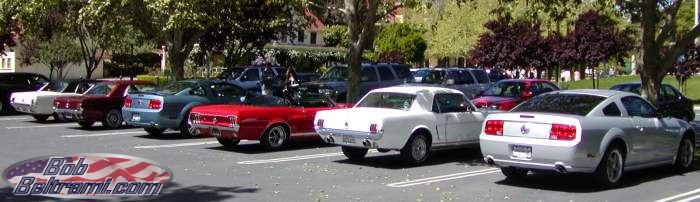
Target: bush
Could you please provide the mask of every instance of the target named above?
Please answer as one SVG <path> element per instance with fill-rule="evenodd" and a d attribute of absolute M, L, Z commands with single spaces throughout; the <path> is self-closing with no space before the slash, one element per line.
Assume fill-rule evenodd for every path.
<path fill-rule="evenodd" d="M 164 85 L 168 83 L 172 80 L 170 77 L 164 76 L 143 75 L 142 75 L 137 75 L 135 80 L 151 81 L 155 83 L 159 86 L 160 86 Z"/>

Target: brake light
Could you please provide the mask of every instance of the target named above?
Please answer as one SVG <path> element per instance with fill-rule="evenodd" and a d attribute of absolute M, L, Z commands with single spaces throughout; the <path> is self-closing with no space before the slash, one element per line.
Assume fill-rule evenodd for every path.
<path fill-rule="evenodd" d="M 124 105 L 125 108 L 130 108 L 132 105 L 132 98 L 130 97 L 126 97 Z"/>
<path fill-rule="evenodd" d="M 324 128 L 324 120 L 322 119 L 318 119 L 316 124 L 318 128 Z"/>
<path fill-rule="evenodd" d="M 502 120 L 487 120 L 485 125 L 484 132 L 485 134 L 490 135 L 502 136 L 503 134 L 503 129 L 504 121 Z"/>
<path fill-rule="evenodd" d="M 370 133 L 376 134 L 377 132 L 377 124 L 370 124 L 369 129 Z"/>
<path fill-rule="evenodd" d="M 571 125 L 559 124 L 552 124 L 551 128 L 550 133 L 549 139 L 556 140 L 574 140 L 576 137 L 576 126 Z"/>
<path fill-rule="evenodd" d="M 161 107 L 161 102 L 160 100 L 152 99 L 150 100 L 149 101 L 149 108 L 152 109 L 160 109 Z"/>
<path fill-rule="evenodd" d="M 229 123 L 229 127 L 233 128 L 236 122 L 237 117 L 235 116 L 228 116 Z"/>

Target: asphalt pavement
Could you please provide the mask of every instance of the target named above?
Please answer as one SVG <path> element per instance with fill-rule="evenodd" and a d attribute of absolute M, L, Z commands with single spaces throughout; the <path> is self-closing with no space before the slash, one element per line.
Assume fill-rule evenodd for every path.
<path fill-rule="evenodd" d="M 695 170 L 685 173 L 674 172 L 668 167 L 655 168 L 627 173 L 622 186 L 616 189 L 601 189 L 586 175 L 578 174 L 532 173 L 521 181 L 506 181 L 500 170 L 485 165 L 478 149 L 449 150 L 433 153 L 434 159 L 425 165 L 413 166 L 403 163 L 397 152 L 380 153 L 373 150 L 363 162 L 349 162 L 340 152 L 340 148 L 322 143 L 318 140 L 295 141 L 290 148 L 279 151 L 268 151 L 259 146 L 256 141 L 245 141 L 236 149 L 223 148 L 214 138 L 181 137 L 177 132 L 170 132 L 164 137 L 150 137 L 140 128 L 125 128 L 117 130 L 105 130 L 98 127 L 90 130 L 82 129 L 75 123 L 37 123 L 28 115 L 0 116 L 0 136 L 2 143 L 0 149 L 0 168 L 4 169 L 18 161 L 40 156 L 79 153 L 109 153 L 131 155 L 153 160 L 171 169 L 174 174 L 173 182 L 167 185 L 160 196 L 149 200 L 164 201 L 498 201 L 692 201 L 700 201 L 700 158 L 695 165 Z M 0 201 L 55 201 L 55 198 L 11 196 L 11 187 L 3 183 L 0 189 Z"/>

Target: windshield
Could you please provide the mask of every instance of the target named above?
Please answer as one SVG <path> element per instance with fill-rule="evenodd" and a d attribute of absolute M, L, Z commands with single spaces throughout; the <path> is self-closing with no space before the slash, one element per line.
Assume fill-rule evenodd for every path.
<path fill-rule="evenodd" d="M 319 80 L 326 81 L 347 81 L 348 73 L 347 68 L 343 67 L 333 67 L 322 76 L 321 76 Z"/>
<path fill-rule="evenodd" d="M 159 94 L 168 95 L 172 95 L 177 94 L 186 90 L 192 89 L 198 85 L 194 82 L 176 82 L 167 85 L 157 90 Z M 144 90 L 140 92 L 153 92 L 157 91 L 154 89 L 150 89 L 152 90 Z"/>
<path fill-rule="evenodd" d="M 396 93 L 384 92 L 373 92 L 368 95 L 358 103 L 356 107 L 366 107 L 379 108 L 396 109 L 408 111 L 411 107 L 414 100 L 416 96 L 411 94 Z"/>
<path fill-rule="evenodd" d="M 288 100 L 278 97 L 274 96 L 260 95 L 255 94 L 257 95 L 251 95 L 247 96 L 244 102 L 244 104 L 248 105 L 259 106 L 267 106 L 271 107 L 280 106 L 289 106 L 290 104 Z"/>
<path fill-rule="evenodd" d="M 555 113 L 577 115 L 583 116 L 587 114 L 601 102 L 606 99 L 605 97 L 581 94 L 567 94 L 555 93 L 553 94 L 544 94 L 533 98 L 514 108 L 511 112 L 534 112 Z"/>
<path fill-rule="evenodd" d="M 115 86 L 113 83 L 104 83 L 96 85 L 92 88 L 91 88 L 86 92 L 84 93 L 87 95 L 106 95 L 110 93 Z"/>
<path fill-rule="evenodd" d="M 521 82 L 498 82 L 486 90 L 483 94 L 483 95 L 488 96 L 492 96 L 513 97 L 520 97 L 525 87 L 525 83 Z"/>
<path fill-rule="evenodd" d="M 40 89 L 40 91 L 58 92 L 62 92 L 66 87 L 66 83 L 62 82 L 49 82 Z"/>
<path fill-rule="evenodd" d="M 444 71 L 428 70 L 419 70 L 414 73 L 414 76 L 411 82 L 416 83 L 439 84 L 442 83 L 444 79 L 445 73 Z"/>

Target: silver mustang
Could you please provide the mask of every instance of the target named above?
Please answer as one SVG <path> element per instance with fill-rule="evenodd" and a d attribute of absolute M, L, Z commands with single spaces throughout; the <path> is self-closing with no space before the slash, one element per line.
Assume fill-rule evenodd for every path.
<path fill-rule="evenodd" d="M 625 171 L 670 164 L 683 171 L 691 167 L 693 163 L 696 137 L 693 128 L 685 121 L 660 114 L 653 106 L 640 96 L 626 92 L 603 90 L 570 90 L 543 94 L 519 105 L 508 113 L 492 114 L 485 119 L 480 137 L 480 147 L 485 160 L 488 164 L 501 167 L 502 173 L 509 179 L 524 177 L 530 170 L 552 170 L 563 173 L 569 172 L 592 173 L 604 186 L 611 187 L 618 185 Z"/>

